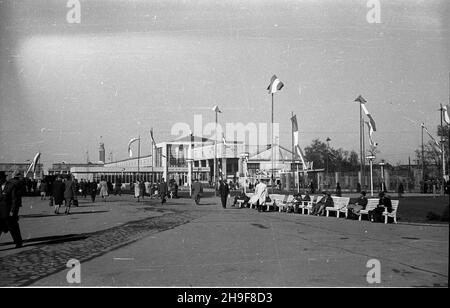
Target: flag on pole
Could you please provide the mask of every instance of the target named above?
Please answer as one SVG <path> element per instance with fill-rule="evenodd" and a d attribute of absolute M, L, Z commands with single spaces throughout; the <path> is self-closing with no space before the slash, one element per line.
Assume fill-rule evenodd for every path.
<path fill-rule="evenodd" d="M 36 171 L 37 165 L 40 158 L 41 153 L 38 152 L 35 156 L 33 160 L 30 165 L 25 174 L 25 177 L 31 170 L 34 174 Z"/>
<path fill-rule="evenodd" d="M 300 159 L 302 162 L 302 166 L 303 170 L 307 170 L 309 167 L 309 163 L 304 160 L 304 156 L 302 151 L 299 145 L 299 137 L 298 124 L 297 119 L 295 114 L 292 118 L 291 116 L 293 134 L 294 138 L 294 144 L 295 154 L 300 157 Z"/>
<path fill-rule="evenodd" d="M 217 105 L 215 105 L 212 110 L 217 113 L 221 113 L 221 111 Z"/>
<path fill-rule="evenodd" d="M 139 140 L 139 138 L 133 138 L 129 141 L 128 148 L 129 155 L 130 159 L 132 157 L 131 144 L 134 143 L 134 142 Z"/>
<path fill-rule="evenodd" d="M 442 150 L 441 150 L 439 142 L 434 138 L 425 126 L 423 122 L 421 125 L 428 135 L 434 142 L 440 152 L 442 152 Z"/>
<path fill-rule="evenodd" d="M 294 117 L 291 117 L 292 125 L 293 134 L 294 138 L 294 146 L 297 146 L 298 144 L 298 125 L 296 115 L 292 116 Z"/>
<path fill-rule="evenodd" d="M 374 142 L 372 138 L 372 135 L 374 131 L 372 126 L 370 122 L 364 122 L 367 124 L 369 131 L 369 142 L 371 146 L 376 147 L 378 146 L 378 143 Z"/>
<path fill-rule="evenodd" d="M 298 156 L 299 156 L 302 163 L 302 166 L 303 170 L 307 170 L 308 169 L 308 165 L 305 161 L 304 159 L 304 155 L 300 147 L 298 145 L 294 147 L 296 148 L 295 149 Z"/>
<path fill-rule="evenodd" d="M 353 101 L 358 102 L 362 104 L 365 104 L 367 101 L 360 95 Z"/>
<path fill-rule="evenodd" d="M 372 127 L 373 131 L 376 131 L 376 125 L 374 120 L 370 114 L 364 103 L 361 103 L 361 107 L 366 115 L 369 119 L 370 123 Z"/>
<path fill-rule="evenodd" d="M 446 123 L 450 125 L 450 119 L 448 111 L 448 107 L 444 105 L 443 107 L 442 105 L 443 118 Z"/>
<path fill-rule="evenodd" d="M 222 134 L 222 140 L 225 147 L 228 147 L 229 145 L 226 141 L 224 134 Z"/>
<path fill-rule="evenodd" d="M 152 142 L 155 147 L 156 143 L 154 139 L 153 132 L 153 128 L 150 129 L 150 134 Z"/>
<path fill-rule="evenodd" d="M 269 87 L 268 85 L 267 89 L 269 92 L 269 94 L 271 94 L 275 93 L 283 88 L 284 84 L 278 79 L 276 75 L 273 75 L 270 82 Z"/>

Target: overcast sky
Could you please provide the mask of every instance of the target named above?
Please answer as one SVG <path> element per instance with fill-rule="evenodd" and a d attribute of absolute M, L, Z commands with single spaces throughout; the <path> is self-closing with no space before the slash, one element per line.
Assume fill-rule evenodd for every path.
<path fill-rule="evenodd" d="M 285 86 L 275 97 L 275 121 L 280 123 L 280 143 L 290 149 L 291 141 L 290 112 L 297 114 L 302 148 L 309 145 L 314 138 L 331 138 L 330 146 L 359 151 L 359 107 L 353 100 L 360 94 L 368 101 L 367 107 L 378 126 L 374 138 L 379 144 L 378 159 L 384 158 L 392 163 L 407 162 L 421 142 L 420 123 L 424 121 L 434 135 L 440 120 L 438 109 L 440 103 L 449 104 L 449 1 L 381 1 L 381 23 L 369 25 L 366 16 L 369 9 L 366 0 L 326 1 L 301 0 L 235 1 L 220 0 L 189 1 L 97 0 L 81 1 L 81 24 L 69 24 L 66 19 L 67 9 L 65 0 L 36 0 L 10 1 L 0 1 L 0 162 L 24 161 L 40 150 L 43 163 L 60 162 L 85 162 L 87 150 L 91 161 L 98 161 L 98 145 L 101 135 L 108 154 L 111 150 L 115 160 L 127 158 L 127 142 L 139 134 L 143 135 L 142 153 L 150 154 L 149 131 L 153 126 L 156 141 L 175 139 L 170 133 L 172 126 L 179 121 L 193 125 L 194 114 L 203 115 L 204 124 L 214 120 L 213 105 L 219 105 L 223 112 L 219 118 L 219 122 L 270 123 L 270 96 L 265 89 L 274 73 L 284 82 Z"/>

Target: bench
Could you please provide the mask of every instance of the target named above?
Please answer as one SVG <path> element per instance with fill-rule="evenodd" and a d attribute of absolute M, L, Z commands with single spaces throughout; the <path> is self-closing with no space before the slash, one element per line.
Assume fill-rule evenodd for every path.
<path fill-rule="evenodd" d="M 242 207 L 245 202 L 245 200 L 243 199 L 237 199 L 236 201 L 240 208 L 242 208 Z M 251 198 L 253 194 L 250 193 L 246 193 L 247 197 Z"/>
<path fill-rule="evenodd" d="M 273 200 L 276 207 L 278 207 L 278 209 L 281 213 L 282 207 L 283 209 L 284 204 L 286 201 L 288 196 L 286 195 L 276 194 L 274 194 L 270 196 L 271 200 Z"/>
<path fill-rule="evenodd" d="M 311 201 L 304 201 L 302 209 L 302 214 L 310 214 L 313 207 L 316 204 L 324 197 L 322 196 L 309 196 L 311 197 Z"/>
<path fill-rule="evenodd" d="M 329 217 L 329 213 L 332 212 L 336 212 L 336 216 L 338 219 L 340 215 L 339 214 L 341 209 L 345 208 L 348 206 L 350 199 L 349 197 L 340 197 L 332 196 L 333 201 L 334 205 L 333 207 L 327 207 L 325 208 L 326 212 L 326 216 Z"/>
<path fill-rule="evenodd" d="M 361 221 L 363 215 L 368 215 L 368 212 L 375 209 L 377 206 L 379 202 L 379 199 L 373 198 L 369 198 L 368 201 L 367 205 L 365 209 L 360 211 L 358 215 L 359 215 L 359 221 Z"/>
<path fill-rule="evenodd" d="M 399 204 L 399 200 L 391 200 L 392 207 L 392 211 L 390 213 L 386 211 L 388 210 L 386 208 L 384 213 L 383 211 L 383 214 L 385 218 L 385 223 L 386 225 L 388 221 L 388 217 L 392 217 L 394 221 L 394 223 L 397 223 L 397 211 Z"/>

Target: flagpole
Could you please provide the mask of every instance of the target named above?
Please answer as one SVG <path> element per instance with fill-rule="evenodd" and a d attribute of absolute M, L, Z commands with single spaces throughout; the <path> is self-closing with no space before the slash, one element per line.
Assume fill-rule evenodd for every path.
<path fill-rule="evenodd" d="M 363 127 L 362 108 L 362 102 L 360 102 L 360 167 L 361 183 L 362 190 L 364 190 L 363 171 L 363 164 L 364 160 L 363 149 L 362 144 L 363 144 L 362 140 L 363 136 L 363 132 L 362 131 Z"/>
<path fill-rule="evenodd" d="M 366 171 L 365 160 L 366 162 L 365 158 L 366 154 L 365 147 L 365 135 L 364 120 L 365 119 L 361 118 L 362 124 L 362 147 L 363 167 L 364 181 L 364 185 L 366 185 L 366 180 L 365 173 Z"/>
<path fill-rule="evenodd" d="M 152 186 L 153 188 L 154 178 L 154 164 L 155 160 L 154 155 L 154 144 L 153 139 L 152 137 L 151 144 L 151 151 L 152 161 L 152 165 L 151 180 Z"/>
<path fill-rule="evenodd" d="M 137 173 L 138 177 L 139 182 L 140 180 L 140 136 L 139 134 L 138 141 L 138 171 Z"/>
<path fill-rule="evenodd" d="M 291 157 L 293 164 L 294 162 L 294 142 L 294 124 L 292 120 L 292 119 L 294 116 L 293 111 L 291 111 L 291 127 L 292 127 L 291 131 L 292 149 L 292 153 Z M 292 177 L 294 181 L 294 187 L 295 185 L 295 175 L 294 168 L 290 168 L 292 169 Z M 298 163 L 297 165 L 297 175 L 298 173 Z M 298 178 L 298 185 L 300 185 L 299 180 Z M 290 187 L 290 182 L 289 185 Z"/>
<path fill-rule="evenodd" d="M 422 144 L 421 143 L 422 151 L 422 177 L 423 187 L 426 187 L 424 186 L 425 182 L 425 168 L 424 151 L 424 136 L 423 134 L 424 130 L 424 126 L 422 122 L 421 138 Z M 422 192 L 425 193 L 425 191 Z"/>
<path fill-rule="evenodd" d="M 271 121 L 271 141 L 272 163 L 272 179 L 271 177 L 272 183 L 272 194 L 274 190 L 274 160 L 273 141 L 273 136 L 274 118 L 274 93 L 271 94 L 272 98 L 272 103 Z"/>
<path fill-rule="evenodd" d="M 440 117 L 441 135 L 440 133 L 441 141 L 440 139 L 441 144 L 442 156 L 442 179 L 445 179 L 445 173 L 446 169 L 445 164 L 445 146 L 443 136 L 444 131 L 443 122 L 443 112 L 444 110 L 442 104 L 440 104 Z M 441 193 L 444 194 L 444 185 L 441 185 Z"/>
<path fill-rule="evenodd" d="M 214 193 L 216 197 L 217 195 L 217 132 L 218 118 L 218 114 L 216 110 L 215 112 L 215 135 L 214 154 Z"/>

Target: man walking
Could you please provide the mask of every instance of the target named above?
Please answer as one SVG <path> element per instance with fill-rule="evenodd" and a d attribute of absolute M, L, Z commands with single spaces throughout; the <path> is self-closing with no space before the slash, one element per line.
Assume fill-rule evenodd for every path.
<path fill-rule="evenodd" d="M 226 207 L 227 200 L 229 192 L 229 187 L 226 181 L 220 180 L 219 193 L 219 194 L 221 198 L 221 203 L 223 208 L 225 209 Z"/>
<path fill-rule="evenodd" d="M 161 204 L 164 204 L 166 201 L 166 197 L 168 192 L 168 188 L 167 183 L 163 177 L 162 180 L 159 186 L 159 191 L 161 199 Z"/>
<path fill-rule="evenodd" d="M 72 205 L 75 198 L 76 191 L 76 187 L 71 175 L 69 175 L 69 176 L 65 182 L 64 190 L 65 210 L 65 214 L 68 215 L 70 211 Z"/>
<path fill-rule="evenodd" d="M 197 180 L 199 179 L 195 179 L 195 182 L 193 184 L 193 195 L 192 195 L 194 199 L 196 204 L 199 205 L 201 195 L 200 195 L 203 191 L 202 184 Z"/>
<path fill-rule="evenodd" d="M 0 214 L 1 215 L 1 219 L 5 224 L 11 235 L 16 246 L 14 247 L 19 248 L 23 246 L 23 241 L 21 235 L 20 228 L 18 223 L 19 217 L 19 210 L 22 205 L 22 201 L 23 189 L 22 184 L 20 180 L 21 175 L 19 171 L 14 171 L 11 176 L 11 179 L 6 182 L 2 190 L 2 198 Z"/>

